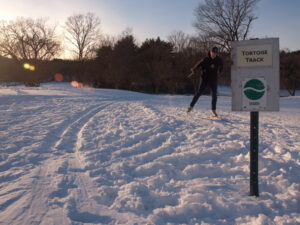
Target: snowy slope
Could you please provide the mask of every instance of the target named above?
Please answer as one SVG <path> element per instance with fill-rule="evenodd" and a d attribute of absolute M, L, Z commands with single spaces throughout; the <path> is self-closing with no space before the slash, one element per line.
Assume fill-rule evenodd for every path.
<path fill-rule="evenodd" d="M 14 87 L 0 89 L 0 224 L 168 224 L 300 224 L 300 97 L 282 98 L 280 113 L 260 113 L 259 198 L 249 197 L 249 113 L 232 113 L 230 109 L 231 97 L 218 97 L 218 113 L 231 122 L 207 120 L 207 114 L 210 107 L 210 97 L 202 96 L 189 118 L 185 113 L 192 96 L 149 95 L 123 91 L 91 89 L 76 89 L 65 83 L 47 83 L 38 88 Z"/>

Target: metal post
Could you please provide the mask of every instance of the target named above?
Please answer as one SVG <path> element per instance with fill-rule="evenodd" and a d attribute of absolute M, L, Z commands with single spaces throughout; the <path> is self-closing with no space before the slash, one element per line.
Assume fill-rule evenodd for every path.
<path fill-rule="evenodd" d="M 259 197 L 258 180 L 258 150 L 259 142 L 258 138 L 259 124 L 259 112 L 251 112 L 250 117 L 250 196 L 254 196 Z"/>

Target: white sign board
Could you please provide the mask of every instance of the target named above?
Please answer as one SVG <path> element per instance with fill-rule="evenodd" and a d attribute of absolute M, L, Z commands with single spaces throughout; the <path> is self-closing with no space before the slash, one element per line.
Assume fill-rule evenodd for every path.
<path fill-rule="evenodd" d="M 259 45 L 257 46 L 241 46 L 237 47 L 237 66 L 240 67 L 251 67 L 268 66 L 272 66 L 272 45 Z"/>
<path fill-rule="evenodd" d="M 232 107 L 232 111 L 279 111 L 279 38 L 270 38 L 268 39 L 263 39 L 251 40 L 232 42 L 232 65 L 231 69 Z"/>

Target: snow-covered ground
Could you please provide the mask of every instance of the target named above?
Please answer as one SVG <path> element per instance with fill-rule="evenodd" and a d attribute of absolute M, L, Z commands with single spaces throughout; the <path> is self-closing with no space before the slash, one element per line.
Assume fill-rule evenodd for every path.
<path fill-rule="evenodd" d="M 281 112 L 260 113 L 259 182 L 260 198 L 249 197 L 249 113 L 231 113 L 231 98 L 227 96 L 218 98 L 218 113 L 229 121 L 214 121 L 207 118 L 211 99 L 208 95 L 201 97 L 190 117 L 185 113 L 192 96 L 151 95 L 123 91 L 85 88 L 77 89 L 65 83 L 47 83 L 38 88 L 28 88 L 21 86 L 0 88 L 0 224 L 169 224 L 300 224 L 300 97 L 281 98 Z"/>

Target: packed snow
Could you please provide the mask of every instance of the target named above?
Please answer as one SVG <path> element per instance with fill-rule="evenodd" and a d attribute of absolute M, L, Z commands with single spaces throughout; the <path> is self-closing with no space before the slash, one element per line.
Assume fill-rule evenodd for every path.
<path fill-rule="evenodd" d="M 30 88 L 22 86 L 0 88 L 0 224 L 157 224 L 300 224 L 300 96 L 280 98 L 281 112 L 260 112 L 259 133 L 259 187 L 260 197 L 249 196 L 249 161 L 250 137 L 249 112 L 231 112 L 231 97 L 224 95 L 218 97 L 218 113 L 225 119 L 220 121 L 208 119 L 211 96 L 201 96 L 190 116 L 185 115 L 192 96 L 154 95 L 107 89 L 75 88 L 66 83 L 47 83 L 38 88 Z"/>

